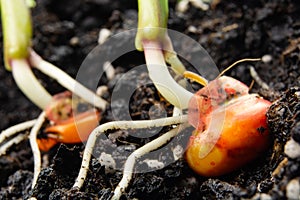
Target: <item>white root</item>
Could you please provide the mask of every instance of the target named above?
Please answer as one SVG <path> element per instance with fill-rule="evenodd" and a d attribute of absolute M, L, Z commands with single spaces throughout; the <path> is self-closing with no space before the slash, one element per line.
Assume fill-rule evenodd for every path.
<path fill-rule="evenodd" d="M 160 45 L 156 42 L 144 42 L 143 44 L 146 61 L 147 67 L 149 72 L 149 76 L 155 86 L 162 95 L 168 101 L 173 105 L 181 109 L 185 109 L 188 108 L 188 104 L 193 95 L 193 94 L 182 87 L 176 82 L 170 74 L 167 68 L 162 51 Z"/>
<path fill-rule="evenodd" d="M 30 62 L 32 65 L 43 73 L 56 80 L 64 87 L 80 97 L 87 102 L 101 109 L 101 110 L 105 110 L 107 103 L 107 102 L 90 90 L 75 80 L 70 76 L 62 70 L 50 63 L 44 60 L 32 50 L 31 49 L 31 54 L 29 58 Z"/>
<path fill-rule="evenodd" d="M 129 121 L 119 121 L 109 122 L 101 125 L 94 129 L 92 133 L 91 133 L 89 137 L 84 151 L 83 158 L 80 170 L 77 178 L 73 187 L 74 188 L 80 189 L 85 181 L 88 170 L 91 157 L 96 141 L 99 135 L 103 133 L 108 130 L 123 129 L 139 129 L 146 128 L 159 127 L 171 125 L 175 124 L 186 123 L 187 121 L 187 117 L 188 116 L 185 115 L 181 116 L 173 117 L 151 120 Z"/>
<path fill-rule="evenodd" d="M 43 124 L 45 120 L 45 112 L 42 112 L 39 116 L 31 131 L 29 135 L 29 139 L 31 147 L 33 153 L 34 163 L 34 176 L 32 182 L 32 189 L 35 187 L 37 180 L 39 174 L 41 170 L 41 155 L 37 142 L 37 135 Z"/>
<path fill-rule="evenodd" d="M 12 59 L 11 61 L 12 71 L 13 77 L 21 91 L 36 105 L 42 109 L 46 108 L 46 107 L 51 101 L 52 97 L 39 82 L 33 73 L 26 59 Z"/>
<path fill-rule="evenodd" d="M 0 147 L 0 156 L 5 155 L 7 151 L 12 145 L 17 144 L 18 144 L 24 140 L 27 139 L 28 135 L 26 134 L 21 134 L 19 135 L 18 135 L 15 137 L 11 139 Z"/>
<path fill-rule="evenodd" d="M 36 119 L 28 121 L 27 121 L 10 127 L 5 130 L 1 132 L 0 137 L 0 144 L 8 138 L 11 137 L 20 132 L 30 128 L 36 123 Z"/>
<path fill-rule="evenodd" d="M 149 152 L 154 150 L 160 147 L 166 143 L 172 138 L 176 136 L 183 128 L 184 125 L 178 125 L 180 126 L 173 125 L 174 129 L 170 131 L 150 142 L 136 150 L 129 156 L 125 163 L 123 172 L 123 176 L 121 180 L 115 190 L 112 199 L 114 200 L 118 200 L 126 189 L 127 188 L 132 177 L 134 165 L 137 159 Z M 182 115 L 182 110 L 181 110 L 176 107 L 174 107 L 173 112 L 173 117 Z"/>
<path fill-rule="evenodd" d="M 182 130 L 187 126 L 184 125 L 180 125 L 175 128 L 169 131 L 163 135 L 146 144 L 133 152 L 128 158 L 125 163 L 124 169 L 123 172 L 123 176 L 121 180 L 115 190 L 113 195 L 112 200 L 118 200 L 125 191 L 125 190 L 128 186 L 131 180 L 134 169 L 134 165 L 137 159 L 146 154 L 160 147 L 166 143 L 172 138 L 174 137 Z"/>

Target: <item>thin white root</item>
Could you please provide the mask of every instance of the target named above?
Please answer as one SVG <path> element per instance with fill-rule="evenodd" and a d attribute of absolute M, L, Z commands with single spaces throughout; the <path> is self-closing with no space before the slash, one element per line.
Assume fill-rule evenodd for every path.
<path fill-rule="evenodd" d="M 157 89 L 162 95 L 168 101 L 173 105 L 181 109 L 185 109 L 188 108 L 188 104 L 193 95 L 193 94 L 182 87 L 176 82 L 170 74 L 167 68 L 162 51 L 160 45 L 156 42 L 144 42 L 143 44 L 144 50 L 147 66 L 149 72 L 149 76 Z"/>
<path fill-rule="evenodd" d="M 94 129 L 92 133 L 91 133 L 89 137 L 84 151 L 83 158 L 80 170 L 77 178 L 73 187 L 74 188 L 80 189 L 82 186 L 85 180 L 89 167 L 89 165 L 94 146 L 99 135 L 103 133 L 108 130 L 123 129 L 139 129 L 146 128 L 159 127 L 171 125 L 176 124 L 186 123 L 187 121 L 187 117 L 188 116 L 185 115 L 181 116 L 173 117 L 151 120 L 129 121 L 119 121 L 109 122 L 101 125 Z"/>
<path fill-rule="evenodd" d="M 90 90 L 75 80 L 70 76 L 62 70 L 50 63 L 44 60 L 37 54 L 32 50 L 31 49 L 31 54 L 29 58 L 32 65 L 39 70 L 50 77 L 51 77 L 56 80 L 64 87 L 69 90 L 83 99 L 87 102 L 101 109 L 101 110 L 105 110 L 107 103 L 107 102 Z"/>
<path fill-rule="evenodd" d="M 261 61 L 261 58 L 244 58 L 246 59 L 242 59 L 235 62 L 228 67 L 223 70 L 218 76 L 218 78 L 225 74 L 226 72 L 238 64 L 244 62 L 250 62 Z"/>
<path fill-rule="evenodd" d="M 45 112 L 42 112 L 39 116 L 29 135 L 29 139 L 31 147 L 33 153 L 34 161 L 34 174 L 32 182 L 32 189 L 35 187 L 37 180 L 39 174 L 41 170 L 41 155 L 37 142 L 37 135 L 43 124 L 45 120 Z"/>
<path fill-rule="evenodd" d="M 5 155 L 7 150 L 12 146 L 12 145 L 17 144 L 26 139 L 27 139 L 27 136 L 29 135 L 25 134 L 22 134 L 18 135 L 15 137 L 11 139 L 0 147 L 0 156 Z"/>
<path fill-rule="evenodd" d="M 11 137 L 20 132 L 30 128 L 36 123 L 36 119 L 25 122 L 12 126 L 1 132 L 0 137 L 0 144 L 8 138 Z"/>
<path fill-rule="evenodd" d="M 256 71 L 254 67 L 251 66 L 250 68 L 250 72 L 251 76 L 259 86 L 266 90 L 269 90 L 269 86 L 260 78 Z"/>
<path fill-rule="evenodd" d="M 183 125 L 180 125 L 175 128 L 169 131 L 163 135 L 148 143 L 133 152 L 128 158 L 125 163 L 123 172 L 123 176 L 121 180 L 115 190 L 113 195 L 112 200 L 118 200 L 125 191 L 125 190 L 128 186 L 131 180 L 134 169 L 134 165 L 137 159 L 146 154 L 158 148 L 167 143 L 170 139 L 174 137 L 187 126 Z"/>
<path fill-rule="evenodd" d="M 33 73 L 26 59 L 14 59 L 11 61 L 12 71 L 13 77 L 21 91 L 36 105 L 42 109 L 46 108 L 47 105 L 51 102 L 52 98 L 52 97 L 39 82 Z"/>

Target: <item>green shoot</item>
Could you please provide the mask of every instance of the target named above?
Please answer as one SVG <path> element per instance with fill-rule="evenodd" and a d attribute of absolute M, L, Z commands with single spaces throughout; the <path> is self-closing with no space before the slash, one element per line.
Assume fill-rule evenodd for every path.
<path fill-rule="evenodd" d="M 27 4 L 34 6 L 34 0 L 10 0 L 1 0 L 2 15 L 4 38 L 4 57 L 6 69 L 12 71 L 15 80 L 18 86 L 27 97 L 35 104 L 42 109 L 45 109 L 51 101 L 52 97 L 39 82 L 31 70 L 31 65 L 47 75 L 57 80 L 61 85 L 91 104 L 103 110 L 105 109 L 107 102 L 79 83 L 57 67 L 45 61 L 31 49 L 32 28 L 29 9 Z"/>
<path fill-rule="evenodd" d="M 22 59 L 27 58 L 28 54 L 27 48 L 31 45 L 32 30 L 30 14 L 28 10 L 24 0 L 1 0 L 1 14 L 3 30 L 4 44 L 4 57 L 6 69 L 11 70 L 10 61 L 12 59 Z"/>
<path fill-rule="evenodd" d="M 26 5 L 24 0 L 1 0 L 1 14 L 3 30 L 4 42 L 4 58 L 5 66 L 7 70 L 11 70 L 14 78 L 18 86 L 29 99 L 38 106 L 43 109 L 48 105 L 51 100 L 51 96 L 38 81 L 32 72 L 28 63 L 27 59 L 29 55 L 28 48 L 31 46 L 32 28 L 29 10 Z"/>
<path fill-rule="evenodd" d="M 188 103 L 193 94 L 182 87 L 175 81 L 168 71 L 165 61 L 170 63 L 175 72 L 182 74 L 186 71 L 173 49 L 171 41 L 167 33 L 168 4 L 168 0 L 139 0 L 138 3 L 139 7 L 138 22 L 138 31 L 136 37 L 135 45 L 138 50 L 144 50 L 149 75 L 158 90 L 172 105 L 181 109 L 184 109 L 188 107 Z"/>

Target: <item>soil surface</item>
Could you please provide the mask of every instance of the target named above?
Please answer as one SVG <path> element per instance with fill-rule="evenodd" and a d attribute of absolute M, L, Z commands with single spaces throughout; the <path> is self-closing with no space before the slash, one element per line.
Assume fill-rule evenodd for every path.
<path fill-rule="evenodd" d="M 253 81 L 248 68 L 253 66 L 261 79 L 268 85 L 270 89 L 265 89 L 255 82 L 251 91 L 259 94 L 273 103 L 267 114 L 269 127 L 273 142 L 269 150 L 254 162 L 228 175 L 215 178 L 207 178 L 199 176 L 189 168 L 185 160 L 181 158 L 158 170 L 151 170 L 146 173 L 136 173 L 122 199 L 250 199 L 300 199 L 295 195 L 299 191 L 300 173 L 300 156 L 295 156 L 285 151 L 286 142 L 294 142 L 299 145 L 300 137 L 300 3 L 294 0 L 216 1 L 206 13 L 192 6 L 183 14 L 175 11 L 175 1 L 170 1 L 169 28 L 184 33 L 197 41 L 205 48 L 221 71 L 232 63 L 242 58 L 271 57 L 269 62 L 242 63 L 227 72 L 226 75 L 234 77 L 248 85 Z M 111 155 L 121 166 L 131 152 L 156 137 L 142 138 L 143 131 L 117 131 L 108 133 L 97 142 L 86 181 L 80 191 L 71 189 L 80 167 L 84 144 L 70 145 L 57 145 L 48 152 L 43 154 L 44 166 L 35 188 L 31 191 L 31 182 L 33 175 L 33 160 L 29 142 L 25 141 L 12 147 L 6 155 L 0 157 L 0 199 L 26 199 L 33 196 L 39 199 L 110 199 L 112 192 L 122 177 L 122 172 L 118 170 L 107 170 L 98 158 L 105 153 Z M 37 0 L 37 6 L 32 11 L 34 30 L 33 48 L 45 59 L 58 66 L 75 78 L 77 71 L 88 53 L 96 46 L 100 29 L 107 28 L 114 34 L 137 27 L 137 3 L 133 0 L 118 1 L 96 0 L 61 0 Z M 10 72 L 6 71 L 1 56 L 0 81 L 0 130 L 37 117 L 41 111 L 27 99 L 17 87 Z M 146 119 L 163 116 L 171 116 L 172 108 L 157 92 L 154 86 L 150 83 L 146 73 L 138 74 L 134 69 L 122 89 L 133 87 L 138 88 L 133 94 L 129 105 L 132 119 Z M 117 74 L 111 81 L 105 76 L 99 81 L 99 85 L 108 85 L 108 92 L 103 95 L 109 101 L 115 84 L 123 73 L 136 66 L 144 63 L 143 53 L 133 51 L 112 62 Z M 186 146 L 188 133 L 183 133 L 173 139 L 163 155 L 153 153 L 153 159 L 166 162 L 174 157 L 171 151 L 177 145 Z M 57 82 L 36 71 L 35 72 L 40 80 L 52 94 L 65 91 Z M 102 123 L 114 120 L 110 106 L 103 114 Z M 128 106 L 121 100 L 116 105 L 120 119 Z M 110 53 L 123 44 L 121 39 L 116 47 L 107 47 L 106 51 Z M 137 170 L 147 166 L 142 160 L 138 162 Z M 163 128 L 160 134 L 166 132 L 168 128 Z M 182 46 L 188 49 L 188 43 Z M 150 133 L 158 130 L 146 130 Z M 136 86 L 136 79 L 141 81 Z"/>

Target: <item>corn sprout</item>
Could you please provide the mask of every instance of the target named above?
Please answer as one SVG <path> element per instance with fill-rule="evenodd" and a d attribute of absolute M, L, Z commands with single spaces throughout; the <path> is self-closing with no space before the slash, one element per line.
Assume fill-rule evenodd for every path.
<path fill-rule="evenodd" d="M 35 67 L 42 72 L 58 81 L 62 86 L 71 91 L 91 104 L 103 110 L 106 108 L 106 102 L 91 91 L 76 81 L 60 69 L 44 60 L 31 49 L 31 44 L 32 28 L 29 10 L 24 0 L 1 0 L 1 12 L 4 40 L 4 58 L 6 69 L 12 71 L 15 80 L 18 86 L 28 98 L 40 108 L 44 110 L 51 101 L 52 97 L 39 82 L 31 70 L 31 67 Z"/>
<path fill-rule="evenodd" d="M 165 61 L 168 61 L 175 72 L 182 75 L 186 70 L 174 52 L 170 39 L 167 33 L 168 4 L 168 0 L 158 1 L 145 1 L 139 0 L 138 32 L 137 32 L 135 44 L 138 50 L 143 50 L 145 55 L 147 67 L 149 72 L 149 76 L 158 90 L 166 100 L 176 107 L 181 109 L 185 109 L 188 107 L 188 103 L 193 94 L 185 89 L 176 82 L 170 74 L 167 68 Z"/>
<path fill-rule="evenodd" d="M 147 66 L 150 78 L 158 90 L 174 107 L 174 115 L 182 113 L 182 109 L 186 109 L 193 94 L 178 84 L 170 74 L 167 67 L 166 62 L 170 64 L 172 68 L 177 75 L 184 75 L 186 70 L 174 51 L 171 41 L 166 31 L 168 12 L 168 0 L 139 0 L 138 3 L 139 7 L 138 26 L 138 31 L 136 36 L 135 45 L 138 50 L 144 51 Z M 100 134 L 104 133 L 106 130 L 119 129 L 137 129 L 173 125 L 173 129 L 154 140 L 141 147 L 132 153 L 128 158 L 125 163 L 122 179 L 116 188 L 112 199 L 119 199 L 131 180 L 135 162 L 140 157 L 160 147 L 168 142 L 172 138 L 178 134 L 181 130 L 188 126 L 187 115 L 159 119 L 138 121 L 119 121 L 111 122 L 98 126 L 89 137 L 83 156 L 83 159 L 79 174 L 77 177 L 73 188 L 81 189 L 89 168 L 89 164 L 95 143 Z"/>
<path fill-rule="evenodd" d="M 87 102 L 103 111 L 106 109 L 107 102 L 90 90 L 79 83 L 57 67 L 42 59 L 31 47 L 32 27 L 29 8 L 35 5 L 35 0 L 0 0 L 3 36 L 4 50 L 4 62 L 7 70 L 12 71 L 13 77 L 19 88 L 34 104 L 43 110 L 46 110 L 53 100 L 53 98 L 42 85 L 38 80 L 32 71 L 31 67 L 34 67 L 54 79 L 64 87 L 78 96 Z M 0 134 L 0 155 L 4 155 L 11 146 L 20 142 L 25 139 L 29 138 L 30 143 L 34 158 L 34 176 L 32 184 L 32 189 L 35 185 L 41 168 L 41 160 L 39 147 L 37 141 L 37 135 L 42 126 L 45 119 L 47 117 L 45 112 L 43 111 L 40 115 L 37 120 L 33 120 L 16 125 L 7 129 Z M 20 132 L 30 128 L 32 127 L 30 134 L 24 134 L 16 135 Z M 74 120 L 70 122 L 75 123 Z"/>

